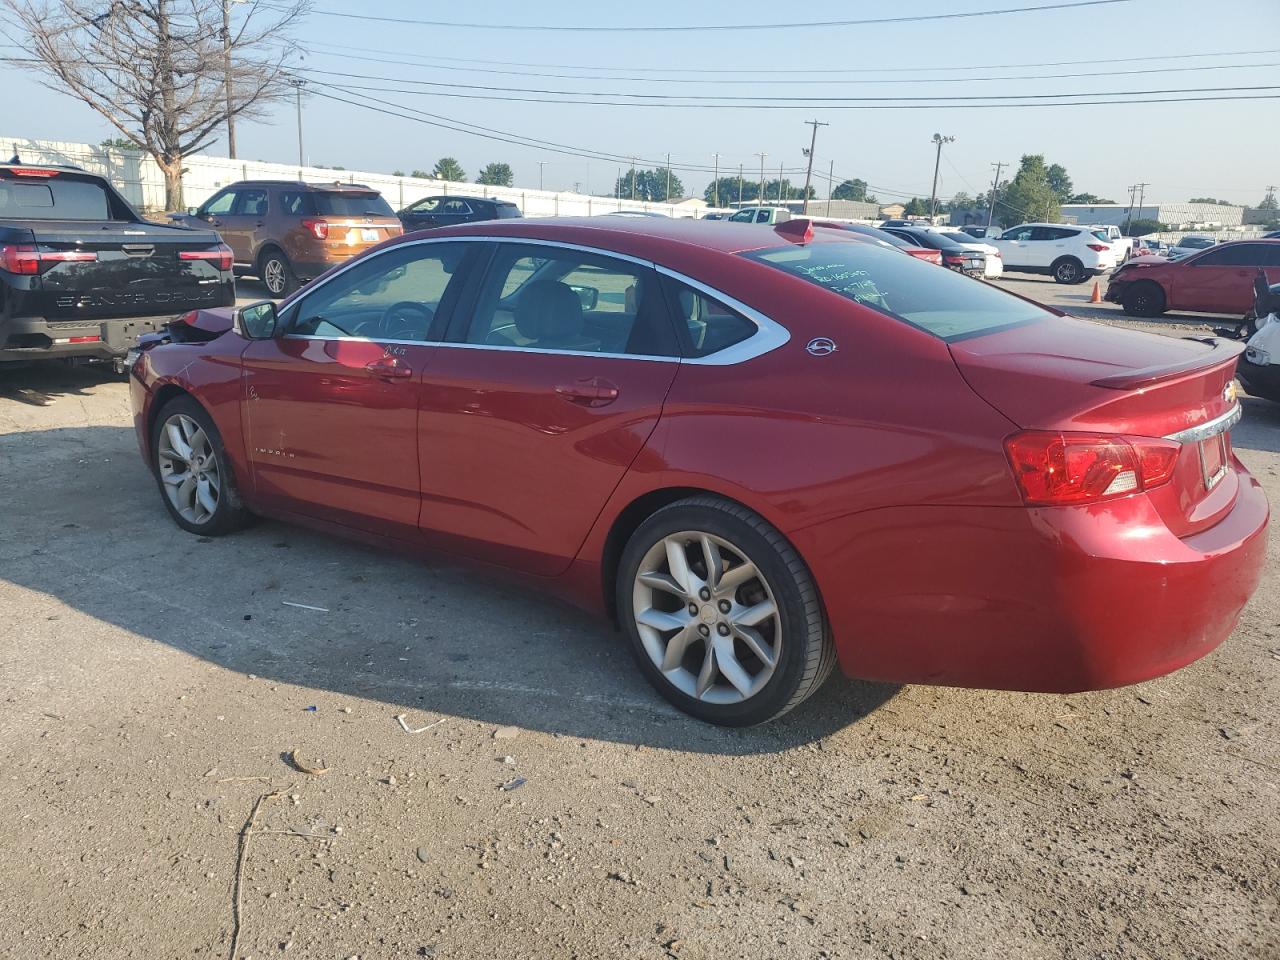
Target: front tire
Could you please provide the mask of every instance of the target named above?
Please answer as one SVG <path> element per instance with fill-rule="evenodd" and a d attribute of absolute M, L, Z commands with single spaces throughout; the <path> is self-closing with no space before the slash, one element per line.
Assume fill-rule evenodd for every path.
<path fill-rule="evenodd" d="M 175 522 L 186 531 L 203 536 L 217 536 L 232 532 L 246 525 L 252 517 L 239 496 L 227 453 L 216 427 L 208 413 L 191 397 L 178 397 L 166 404 L 156 417 L 151 439 L 154 471 L 164 504 Z"/>
<path fill-rule="evenodd" d="M 1087 279 L 1082 262 L 1073 257 L 1062 257 L 1052 265 L 1052 273 L 1056 282 L 1064 284 L 1077 284 L 1082 283 Z"/>
<path fill-rule="evenodd" d="M 271 296 L 277 299 L 285 297 L 297 290 L 299 285 L 296 274 L 283 253 L 276 248 L 269 248 L 260 255 L 259 275 Z"/>
<path fill-rule="evenodd" d="M 635 531 L 622 554 L 616 586 L 618 614 L 642 673 L 666 699 L 683 711 L 707 722 L 743 727 L 764 722 L 793 709 L 816 691 L 832 670 L 836 656 L 815 584 L 805 564 L 779 531 L 743 506 L 716 497 L 702 496 L 679 501 L 656 512 Z"/>
<path fill-rule="evenodd" d="M 1122 296 L 1122 306 L 1126 314 L 1141 317 L 1157 317 L 1166 311 L 1166 299 L 1162 288 L 1157 284 L 1149 280 L 1135 283 Z"/>

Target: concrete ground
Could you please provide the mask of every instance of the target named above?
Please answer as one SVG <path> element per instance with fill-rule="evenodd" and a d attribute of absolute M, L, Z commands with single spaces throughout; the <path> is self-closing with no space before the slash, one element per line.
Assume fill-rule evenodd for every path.
<path fill-rule="evenodd" d="M 189 537 L 169 521 L 134 445 L 124 383 L 95 371 L 35 368 L 0 375 L 0 958 L 228 957 L 237 933 L 239 958 L 785 958 L 1251 959 L 1280 957 L 1280 602 L 1275 531 L 1266 576 L 1235 634 L 1216 652 L 1174 675 L 1132 688 L 1070 696 L 1045 696 L 832 681 L 805 707 L 765 728 L 729 732 L 670 711 L 642 682 L 612 628 L 541 597 L 451 567 L 426 565 L 271 522 L 218 541 Z M 1250 398 L 1233 443 L 1274 499 L 1280 496 L 1280 407 Z M 1089 291 L 1030 279 L 1003 282 L 1054 302 Z"/>

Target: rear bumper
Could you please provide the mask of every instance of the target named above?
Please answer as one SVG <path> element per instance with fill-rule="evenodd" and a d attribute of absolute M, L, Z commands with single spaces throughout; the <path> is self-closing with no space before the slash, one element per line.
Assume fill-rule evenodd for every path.
<path fill-rule="evenodd" d="M 123 356 L 141 334 L 158 330 L 173 319 L 173 314 L 163 316 L 118 318 L 101 320 L 50 321 L 39 317 L 18 317 L 0 321 L 0 361 L 76 358 L 110 360 Z"/>
<path fill-rule="evenodd" d="M 1260 486 L 1237 461 L 1241 487 L 1234 508 L 1212 528 L 1181 540 L 1171 533 L 1143 494 L 1089 508 L 896 508 L 871 512 L 791 534 L 795 544 L 810 563 L 826 605 L 842 670 L 848 675 L 874 680 L 1044 692 L 1066 692 L 1122 686 L 1166 674 L 1210 652 L 1232 632 L 1263 568 L 1269 508 Z"/>
<path fill-rule="evenodd" d="M 1250 394 L 1280 403 L 1280 365 L 1274 364 L 1261 365 L 1253 363 L 1244 356 L 1237 365 L 1237 374 Z"/>

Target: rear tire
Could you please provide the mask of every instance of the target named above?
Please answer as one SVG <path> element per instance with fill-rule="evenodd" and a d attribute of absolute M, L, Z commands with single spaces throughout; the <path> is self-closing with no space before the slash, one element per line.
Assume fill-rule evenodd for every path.
<path fill-rule="evenodd" d="M 804 562 L 778 530 L 745 507 L 713 496 L 698 496 L 673 503 L 650 516 L 630 538 L 619 563 L 616 591 L 618 613 L 641 671 L 662 695 L 681 710 L 704 721 L 729 726 L 757 725 L 793 709 L 816 691 L 832 671 L 836 654 L 816 587 Z"/>
<path fill-rule="evenodd" d="M 188 396 L 181 396 L 165 404 L 155 419 L 151 439 L 153 470 L 164 503 L 175 523 L 188 532 L 204 536 L 218 536 L 233 532 L 247 525 L 253 519 L 240 497 L 225 446 L 213 420 L 200 404 Z"/>
<path fill-rule="evenodd" d="M 1166 297 L 1161 287 L 1152 281 L 1146 280 L 1134 283 L 1122 296 L 1122 306 L 1126 314 L 1141 317 L 1158 317 L 1166 311 Z"/>
<path fill-rule="evenodd" d="M 1055 281 L 1064 284 L 1076 284 L 1083 283 L 1087 278 L 1081 261 L 1073 257 L 1063 257 L 1053 263 L 1051 269 Z"/>
<path fill-rule="evenodd" d="M 273 299 L 283 298 L 297 290 L 300 284 L 294 271 L 284 254 L 278 248 L 268 248 L 260 254 L 258 274 Z"/>

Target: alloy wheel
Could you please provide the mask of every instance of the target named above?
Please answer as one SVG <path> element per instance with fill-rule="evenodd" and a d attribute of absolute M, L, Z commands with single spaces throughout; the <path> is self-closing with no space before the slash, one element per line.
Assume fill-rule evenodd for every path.
<path fill-rule="evenodd" d="M 1057 269 L 1057 279 L 1063 282 L 1069 283 L 1074 282 L 1078 277 L 1078 270 L 1074 263 L 1067 262 L 1059 265 Z"/>
<path fill-rule="evenodd" d="M 644 650 L 669 683 L 686 695 L 708 703 L 729 704 L 744 701 L 763 690 L 778 666 L 783 640 L 780 613 L 772 590 L 758 568 L 742 550 L 725 539 L 700 531 L 684 531 L 665 536 L 649 549 L 639 565 L 633 586 L 633 613 Z"/>
<path fill-rule="evenodd" d="M 263 272 L 263 282 L 271 293 L 280 295 L 286 287 L 285 267 L 282 261 L 274 257 L 267 260 Z"/>
<path fill-rule="evenodd" d="M 157 451 L 158 466 L 164 491 L 175 511 L 188 522 L 199 525 L 208 522 L 217 510 L 222 486 L 218 462 L 208 436 L 200 425 L 189 415 L 178 413 L 168 418 L 161 429 Z"/>

